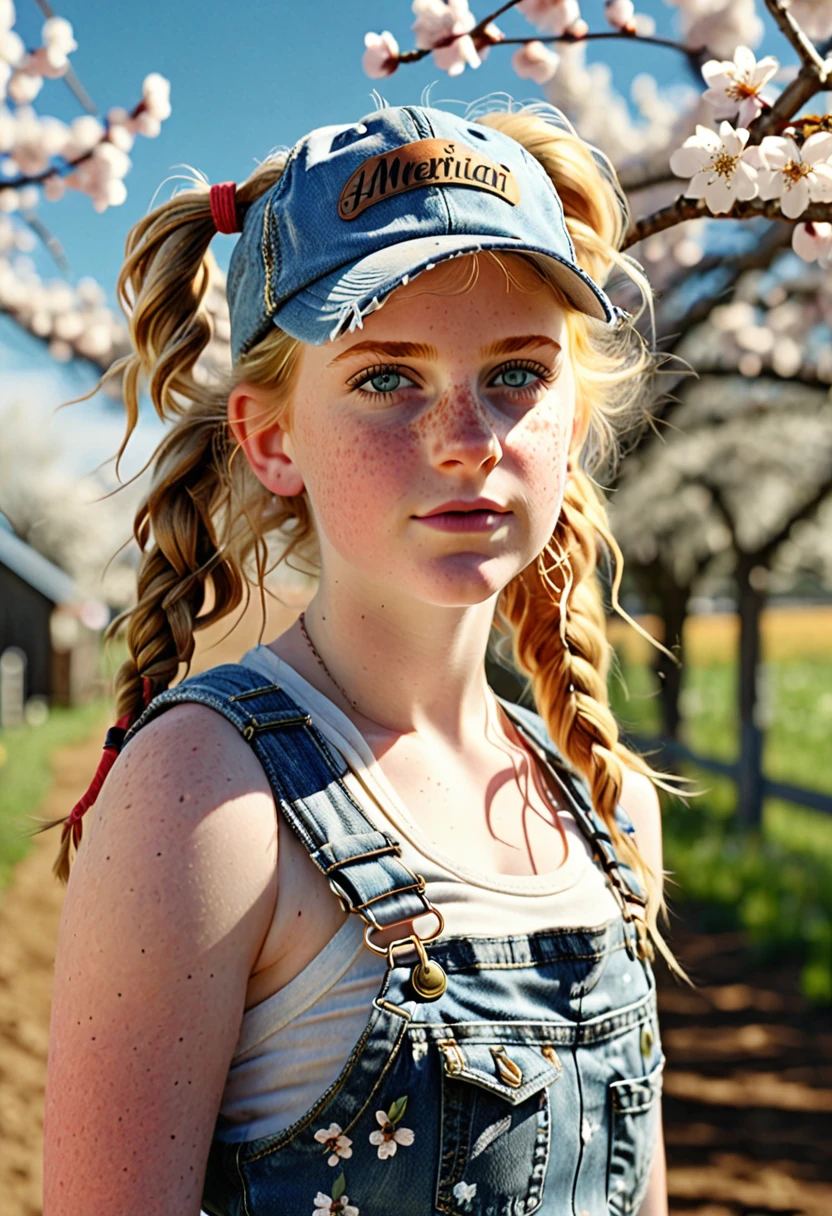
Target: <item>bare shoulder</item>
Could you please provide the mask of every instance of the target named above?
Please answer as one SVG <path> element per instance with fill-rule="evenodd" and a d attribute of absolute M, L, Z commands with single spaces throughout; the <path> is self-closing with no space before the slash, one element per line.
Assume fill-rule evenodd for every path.
<path fill-rule="evenodd" d="M 74 869 L 97 870 L 101 861 L 118 862 L 109 846 L 118 838 L 126 849 L 146 849 L 149 855 L 164 859 L 174 849 L 187 864 L 191 853 L 199 850 L 202 867 L 211 865 L 211 872 L 202 872 L 199 880 L 213 882 L 249 882 L 262 885 L 267 875 L 273 879 L 276 873 L 277 830 L 273 797 L 261 764 L 233 725 L 218 713 L 200 704 L 188 703 L 172 707 L 144 727 L 127 744 L 107 778 L 96 805 L 89 813 Z"/>
<path fill-rule="evenodd" d="M 172 708 L 144 727 L 123 749 L 89 815 L 65 895 L 56 951 L 44 1126 L 44 1216 L 78 1216 L 89 1211 L 134 1216 L 151 1211 L 197 1212 L 213 1130 L 242 1021 L 249 976 L 270 925 L 276 903 L 277 824 L 273 800 L 261 765 L 233 726 L 207 707 L 188 704 Z"/>
<path fill-rule="evenodd" d="M 654 873 L 661 874 L 663 866 L 661 809 L 657 790 L 652 781 L 645 775 L 624 764 L 623 769 L 623 780 L 619 802 L 631 820 L 635 830 L 635 837 L 639 850 Z"/>

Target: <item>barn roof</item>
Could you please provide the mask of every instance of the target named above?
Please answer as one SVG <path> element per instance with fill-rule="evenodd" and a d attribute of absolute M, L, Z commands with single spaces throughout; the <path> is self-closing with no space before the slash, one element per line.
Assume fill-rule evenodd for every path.
<path fill-rule="evenodd" d="M 54 604 L 63 604 L 77 599 L 77 593 L 72 578 L 0 523 L 0 566 L 4 566 Z"/>

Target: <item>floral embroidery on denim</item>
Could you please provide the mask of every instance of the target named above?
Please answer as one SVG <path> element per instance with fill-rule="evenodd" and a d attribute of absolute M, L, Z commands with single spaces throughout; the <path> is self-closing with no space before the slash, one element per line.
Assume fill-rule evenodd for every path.
<path fill-rule="evenodd" d="M 369 1138 L 371 1144 L 378 1146 L 378 1158 L 385 1159 L 394 1156 L 399 1145 L 408 1146 L 414 1142 L 415 1135 L 414 1131 L 408 1128 L 394 1126 L 402 1119 L 407 1103 L 407 1095 L 394 1101 L 387 1113 L 382 1110 L 376 1111 L 376 1118 L 381 1128 L 370 1133 Z"/>
<path fill-rule="evenodd" d="M 463 1181 L 459 1181 L 453 1188 L 452 1192 L 455 1199 L 460 1202 L 464 1202 L 474 1198 L 477 1190 L 476 1184 L 468 1184 Z"/>
<path fill-rule="evenodd" d="M 314 1202 L 315 1206 L 312 1216 L 324 1216 L 324 1214 L 332 1214 L 332 1216 L 359 1216 L 359 1207 L 349 1204 L 348 1197 L 344 1192 L 345 1184 L 345 1176 L 343 1170 L 333 1184 L 331 1197 L 320 1191 L 316 1195 Z"/>
<path fill-rule="evenodd" d="M 328 1129 L 320 1129 L 314 1133 L 314 1138 L 325 1145 L 331 1153 L 326 1162 L 331 1166 L 337 1165 L 340 1158 L 348 1158 L 352 1156 L 352 1140 L 342 1133 L 340 1125 L 333 1122 Z"/>

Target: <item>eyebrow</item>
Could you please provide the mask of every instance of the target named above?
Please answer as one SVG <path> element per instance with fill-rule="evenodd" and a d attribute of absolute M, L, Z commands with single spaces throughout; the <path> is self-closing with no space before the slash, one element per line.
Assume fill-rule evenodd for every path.
<path fill-rule="evenodd" d="M 415 358 L 436 361 L 440 355 L 437 348 L 428 344 L 394 341 L 385 342 L 375 341 L 364 341 L 355 344 L 335 357 L 328 365 L 330 367 L 350 357 L 368 353 L 396 358 Z M 562 350 L 561 345 L 548 336 L 531 334 L 503 338 L 480 349 L 481 357 L 487 358 L 516 352 L 534 347 L 548 347 L 556 354 Z"/>

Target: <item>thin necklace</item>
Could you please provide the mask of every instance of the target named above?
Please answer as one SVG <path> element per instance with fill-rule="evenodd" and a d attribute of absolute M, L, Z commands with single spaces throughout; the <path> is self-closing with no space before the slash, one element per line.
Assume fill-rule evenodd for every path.
<path fill-rule="evenodd" d="M 357 709 L 357 702 L 348 695 L 346 691 L 338 682 L 329 670 L 324 661 L 316 649 L 309 636 L 305 627 L 305 611 L 301 611 L 298 621 L 301 631 L 305 639 L 319 663 L 330 679 L 342 693 L 354 708 Z"/>
<path fill-rule="evenodd" d="M 305 611 L 302 611 L 298 619 L 299 626 L 306 641 L 319 663 L 330 679 L 335 684 L 350 703 L 357 709 L 357 702 L 348 695 L 346 691 L 338 682 L 329 670 L 313 643 L 305 627 Z M 560 810 L 545 779 L 542 783 L 543 791 L 548 801 L 556 811 Z M 486 709 L 486 731 L 491 724 L 491 707 L 487 700 Z M 512 756 L 510 758 L 514 772 L 516 786 L 520 789 L 520 784 L 517 769 Z M 527 752 L 527 760 L 530 766 L 533 767 L 533 759 L 529 757 Z"/>

